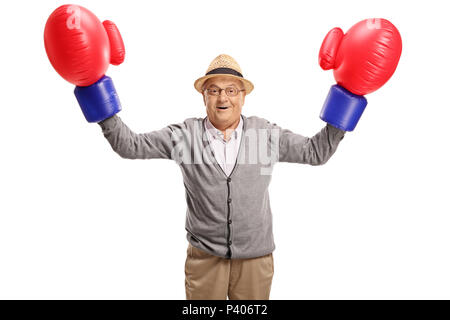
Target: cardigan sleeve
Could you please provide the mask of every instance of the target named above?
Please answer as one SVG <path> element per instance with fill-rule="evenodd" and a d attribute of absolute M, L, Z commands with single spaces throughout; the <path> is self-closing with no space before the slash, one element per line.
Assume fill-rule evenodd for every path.
<path fill-rule="evenodd" d="M 167 126 L 159 130 L 152 131 L 147 133 L 135 133 L 124 123 L 118 115 L 114 115 L 114 116 L 100 122 L 99 124 L 105 137 L 108 141 L 115 152 L 123 158 L 130 159 L 152 159 L 156 158 L 165 159 L 172 159 L 172 152 L 175 144 L 173 132 L 178 129 L 182 131 L 185 127 L 185 123 L 175 124 Z"/>
<path fill-rule="evenodd" d="M 275 124 L 271 124 L 272 140 L 275 133 L 279 142 L 278 147 L 279 158 L 278 159 L 279 162 L 286 162 L 316 165 L 320 165 L 324 164 L 329 160 L 336 150 L 341 140 L 343 139 L 345 132 L 328 124 L 320 131 L 312 137 L 307 137 L 294 133 L 287 129 L 283 129 Z"/>

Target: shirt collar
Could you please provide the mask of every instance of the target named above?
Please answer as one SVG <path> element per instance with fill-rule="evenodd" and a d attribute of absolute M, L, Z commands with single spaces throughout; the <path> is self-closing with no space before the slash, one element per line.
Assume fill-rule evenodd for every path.
<path fill-rule="evenodd" d="M 205 126 L 207 130 L 212 136 L 214 138 L 220 139 L 224 140 L 224 136 L 222 132 L 218 129 L 214 127 L 214 126 L 210 121 L 208 117 L 206 117 Z M 242 114 L 239 118 L 239 123 L 235 130 L 233 132 L 230 139 L 238 139 L 240 136 L 242 131 L 243 125 Z"/>

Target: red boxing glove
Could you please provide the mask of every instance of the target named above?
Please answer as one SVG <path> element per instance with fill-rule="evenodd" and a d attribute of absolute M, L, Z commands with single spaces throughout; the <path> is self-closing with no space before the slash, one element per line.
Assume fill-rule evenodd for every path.
<path fill-rule="evenodd" d="M 83 7 L 75 5 L 63 5 L 56 9 L 49 17 L 45 26 L 44 37 L 45 46 L 48 57 L 52 65 L 61 76 L 68 81 L 77 86 L 88 86 L 98 81 L 105 73 L 110 63 L 117 65 L 121 64 L 124 60 L 125 54 L 125 50 L 122 38 L 116 26 L 110 21 L 101 22 L 93 13 Z"/>
<path fill-rule="evenodd" d="M 394 72 L 399 61 L 402 49 L 402 43 L 400 33 L 392 23 L 385 19 L 366 19 L 352 26 L 345 35 L 340 28 L 334 28 L 328 33 L 323 42 L 319 54 L 319 64 L 325 70 L 334 69 L 334 76 L 337 83 L 344 88 L 357 95 L 364 95 L 372 92 L 378 89 L 387 82 Z"/>

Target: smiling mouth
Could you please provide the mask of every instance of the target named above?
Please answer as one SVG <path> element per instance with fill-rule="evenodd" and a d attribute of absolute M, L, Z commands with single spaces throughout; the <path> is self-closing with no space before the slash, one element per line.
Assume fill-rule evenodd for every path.
<path fill-rule="evenodd" d="M 216 107 L 221 110 L 225 110 L 229 108 L 225 106 L 218 106 L 220 107 Z"/>

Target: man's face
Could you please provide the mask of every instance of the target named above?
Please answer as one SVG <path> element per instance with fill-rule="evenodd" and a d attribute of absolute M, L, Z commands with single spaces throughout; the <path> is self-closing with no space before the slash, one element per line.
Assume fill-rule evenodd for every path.
<path fill-rule="evenodd" d="M 221 90 L 219 96 L 213 96 L 207 93 L 207 89 L 225 89 L 229 87 L 233 87 L 238 90 L 243 90 L 245 85 L 239 80 L 225 76 L 219 76 L 208 79 L 203 86 L 203 97 L 208 117 L 212 124 L 219 130 L 223 130 L 239 123 L 239 119 L 245 100 L 246 91 L 241 91 L 235 96 L 228 96 L 224 90 Z"/>

